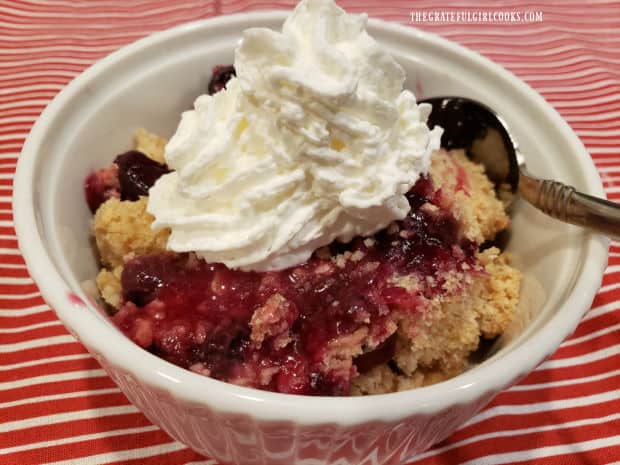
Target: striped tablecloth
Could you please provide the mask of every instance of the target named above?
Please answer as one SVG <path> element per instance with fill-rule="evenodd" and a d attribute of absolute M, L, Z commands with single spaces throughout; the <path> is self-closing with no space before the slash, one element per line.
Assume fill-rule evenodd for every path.
<path fill-rule="evenodd" d="M 212 464 L 173 440 L 132 407 L 92 357 L 68 333 L 42 299 L 18 252 L 11 210 L 12 178 L 23 142 L 36 118 L 47 104 L 72 78 L 103 56 L 146 35 L 191 20 L 261 8 L 289 8 L 294 1 L 252 0 L 34 0 L 14 1 L 0 0 L 0 461 L 1 465 L 62 464 L 195 464 Z M 340 0 L 346 9 L 429 30 L 461 43 L 497 61 L 534 87 L 559 111 L 585 143 L 599 169 L 609 197 L 620 201 L 620 1 L 550 1 L 546 2 L 484 1 L 473 7 L 465 0 L 420 1 L 412 0 Z M 443 444 L 413 460 L 411 464 L 497 464 L 502 463 L 599 464 L 620 460 L 620 246 L 614 244 L 601 290 L 580 326 L 553 356 L 517 386 L 499 395 L 490 406 Z M 481 22 L 435 22 L 435 12 L 475 13 Z M 484 21 L 484 12 L 491 19 L 494 12 L 511 12 L 522 21 L 514 23 Z"/>

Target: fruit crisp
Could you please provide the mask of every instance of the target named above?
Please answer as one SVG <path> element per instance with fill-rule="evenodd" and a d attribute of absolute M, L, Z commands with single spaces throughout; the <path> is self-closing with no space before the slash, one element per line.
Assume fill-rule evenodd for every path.
<path fill-rule="evenodd" d="M 161 174 L 168 172 L 163 155 L 164 139 L 141 129 L 136 132 L 135 149 L 118 157 L 110 167 L 97 170 L 86 179 L 87 202 L 94 214 L 92 228 L 102 267 L 96 283 L 115 324 L 135 343 L 170 362 L 203 375 L 240 385 L 285 393 L 320 395 L 360 395 L 393 392 L 435 383 L 463 372 L 481 340 L 497 338 L 509 324 L 519 299 L 521 273 L 510 265 L 508 254 L 488 245 L 510 222 L 481 166 L 471 163 L 462 151 L 434 152 L 429 174 L 420 178 L 406 197 L 412 207 L 407 217 L 370 237 L 358 238 L 347 244 L 335 243 L 317 250 L 308 262 L 281 271 L 257 272 L 235 270 L 197 258 L 193 253 L 176 253 L 165 250 L 169 230 L 151 230 L 152 217 L 146 210 L 148 189 Z"/>

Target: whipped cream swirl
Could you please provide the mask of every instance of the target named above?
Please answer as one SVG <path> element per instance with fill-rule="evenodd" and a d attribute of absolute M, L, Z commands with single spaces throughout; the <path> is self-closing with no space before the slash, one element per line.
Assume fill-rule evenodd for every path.
<path fill-rule="evenodd" d="M 202 94 L 195 102 L 193 111 L 184 112 L 176 133 L 166 146 L 165 159 L 174 171 L 160 178 L 150 191 L 148 210 L 155 218 L 153 228 L 171 228 L 168 248 L 179 253 L 192 251 L 210 262 L 221 262 L 232 268 L 261 271 L 281 269 L 306 261 L 315 250 L 336 240 L 347 242 L 355 236 L 367 236 L 406 216 L 410 209 L 405 194 L 421 175 L 429 169 L 431 152 L 439 147 L 440 129 L 429 131 L 426 122 L 431 106 L 417 104 L 413 93 L 403 89 L 404 71 L 366 32 L 366 15 L 348 15 L 331 0 L 303 0 L 285 22 L 281 33 L 265 28 L 247 29 L 235 54 L 237 77 L 228 82 L 227 88 L 212 96 Z"/>

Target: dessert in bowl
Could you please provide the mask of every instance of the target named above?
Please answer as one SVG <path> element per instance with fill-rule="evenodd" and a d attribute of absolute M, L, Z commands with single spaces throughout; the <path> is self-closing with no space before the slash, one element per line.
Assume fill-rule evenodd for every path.
<path fill-rule="evenodd" d="M 232 62 L 231 54 L 241 30 L 249 26 L 278 27 L 285 15 L 266 13 L 240 17 L 225 18 L 178 28 L 124 49 L 87 71 L 48 108 L 26 144 L 16 179 L 16 225 L 25 257 L 43 293 L 75 335 L 89 348 L 136 405 L 171 434 L 197 450 L 225 462 L 251 463 L 258 457 L 269 463 L 292 463 L 309 458 L 356 463 L 373 454 L 381 462 L 401 460 L 449 434 L 500 390 L 515 381 L 551 352 L 574 327 L 596 291 L 605 258 L 605 241 L 546 220 L 523 207 L 514 213 L 513 238 L 528 230 L 536 233 L 525 242 L 511 241 L 509 246 L 522 261 L 519 268 L 542 283 L 548 295 L 535 309 L 537 317 L 513 338 L 505 338 L 496 355 L 460 375 L 436 385 L 402 392 L 359 398 L 304 397 L 272 393 L 221 382 L 171 365 L 134 345 L 111 325 L 107 315 L 99 312 L 79 285 L 98 274 L 99 265 L 90 247 L 90 217 L 81 193 L 82 180 L 92 170 L 109 165 L 115 155 L 129 149 L 132 130 L 140 125 L 166 137 L 173 134 L 180 112 L 189 108 L 194 97 L 203 93 L 212 65 Z M 443 40 L 393 25 L 371 21 L 369 29 L 404 67 L 409 79 L 408 88 L 420 89 L 420 94 L 467 92 L 475 98 L 484 89 L 487 103 L 520 110 L 512 125 L 517 136 L 527 133 L 546 149 L 531 161 L 542 174 L 557 166 L 563 177 L 591 193 L 600 193 L 600 183 L 576 138 L 538 96 L 506 72 L 479 57 Z M 431 200 L 433 189 L 423 190 L 419 207 Z M 460 82 L 449 80 L 459 70 Z M 44 147 L 47 157 L 34 156 Z M 82 305 L 68 295 L 80 295 Z M 350 250 L 350 258 L 361 250 Z"/>

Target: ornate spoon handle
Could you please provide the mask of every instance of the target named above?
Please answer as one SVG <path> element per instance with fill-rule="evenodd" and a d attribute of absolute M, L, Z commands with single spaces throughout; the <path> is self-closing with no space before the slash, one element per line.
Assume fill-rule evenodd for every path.
<path fill-rule="evenodd" d="M 620 204 L 597 198 L 581 193 L 574 188 L 557 181 L 537 179 L 520 169 L 519 191 L 524 199 L 546 214 L 561 221 L 585 227 L 604 234 L 615 240 L 620 240 Z"/>

